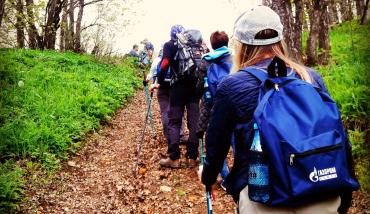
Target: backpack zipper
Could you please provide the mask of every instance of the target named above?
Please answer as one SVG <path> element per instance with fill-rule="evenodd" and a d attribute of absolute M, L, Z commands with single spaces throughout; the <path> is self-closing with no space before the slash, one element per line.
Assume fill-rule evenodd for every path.
<path fill-rule="evenodd" d="M 293 166 L 294 162 L 294 158 L 301 158 L 314 154 L 328 152 L 342 148 L 342 145 L 340 144 L 335 144 L 337 145 L 322 147 L 317 149 L 313 149 L 305 152 L 299 153 L 292 153 L 290 156 L 290 166 Z"/>

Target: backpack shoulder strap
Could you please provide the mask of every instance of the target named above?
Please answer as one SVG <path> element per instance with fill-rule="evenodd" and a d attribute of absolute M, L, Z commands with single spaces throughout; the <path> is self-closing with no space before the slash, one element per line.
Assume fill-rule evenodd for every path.
<path fill-rule="evenodd" d="M 264 69 L 260 68 L 251 67 L 247 67 L 243 69 L 242 70 L 242 71 L 250 73 L 251 75 L 258 79 L 261 83 L 261 85 L 268 79 L 268 75 L 266 71 Z"/>

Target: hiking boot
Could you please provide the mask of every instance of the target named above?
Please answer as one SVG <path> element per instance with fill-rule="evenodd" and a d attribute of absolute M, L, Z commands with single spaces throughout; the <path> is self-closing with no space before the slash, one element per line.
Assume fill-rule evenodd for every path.
<path fill-rule="evenodd" d="M 180 166 L 179 159 L 175 160 L 171 160 L 170 158 L 165 158 L 167 159 L 161 159 L 159 163 L 160 165 L 160 166 L 164 167 L 173 168 L 179 168 Z"/>
<path fill-rule="evenodd" d="M 196 160 L 192 159 L 187 159 L 187 166 L 190 168 L 194 168 L 196 165 Z"/>

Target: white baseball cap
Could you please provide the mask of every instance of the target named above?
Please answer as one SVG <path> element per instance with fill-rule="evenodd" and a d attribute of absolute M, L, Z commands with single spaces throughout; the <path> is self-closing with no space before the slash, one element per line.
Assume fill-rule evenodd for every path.
<path fill-rule="evenodd" d="M 240 42 L 245 44 L 252 45 L 267 45 L 277 43 L 283 39 L 283 26 L 280 20 L 279 15 L 270 8 L 266 6 L 256 6 L 250 9 L 249 9 L 240 15 L 234 24 L 234 38 Z M 263 30 L 267 30 L 265 29 L 270 29 L 274 30 L 278 33 L 277 37 L 272 38 L 268 39 L 255 39 L 256 34 Z"/>

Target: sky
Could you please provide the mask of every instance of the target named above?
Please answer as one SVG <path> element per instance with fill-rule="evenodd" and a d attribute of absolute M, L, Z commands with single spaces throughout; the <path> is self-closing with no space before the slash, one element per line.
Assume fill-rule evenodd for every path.
<path fill-rule="evenodd" d="M 161 45 L 170 39 L 170 29 L 172 25 L 179 24 L 183 25 L 187 29 L 196 29 L 200 30 L 206 43 L 209 44 L 209 37 L 211 33 L 217 30 L 221 30 L 226 32 L 231 37 L 233 28 L 233 24 L 237 17 L 249 7 L 259 4 L 261 0 L 142 0 L 138 2 L 134 0 L 117 0 L 120 6 L 122 1 L 129 9 L 117 16 L 115 21 L 121 24 L 128 23 L 125 27 L 118 29 L 112 42 L 119 53 L 126 53 L 132 48 L 133 44 L 139 44 L 145 37 L 154 44 L 155 50 L 159 50 Z M 93 19 L 95 13 L 93 8 L 86 12 L 86 17 L 85 24 Z M 117 7 L 112 11 L 117 14 Z"/>

